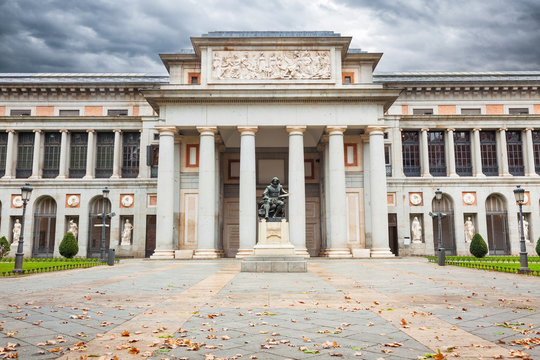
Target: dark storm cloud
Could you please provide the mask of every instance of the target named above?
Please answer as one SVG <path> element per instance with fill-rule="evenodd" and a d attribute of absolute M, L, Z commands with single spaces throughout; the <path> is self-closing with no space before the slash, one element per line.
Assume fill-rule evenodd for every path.
<path fill-rule="evenodd" d="M 387 0 L 321 0 L 317 1 L 305 0 L 215 0 L 209 1 L 176 0 L 0 0 L 0 72 L 164 72 L 157 54 L 190 47 L 189 37 L 215 30 L 333 30 L 353 37 L 353 46 L 385 53 L 379 67 L 380 71 L 403 70 L 519 70 L 540 68 L 540 2 L 533 0 L 456 0 L 452 1 L 420 0 L 395 1 Z"/>

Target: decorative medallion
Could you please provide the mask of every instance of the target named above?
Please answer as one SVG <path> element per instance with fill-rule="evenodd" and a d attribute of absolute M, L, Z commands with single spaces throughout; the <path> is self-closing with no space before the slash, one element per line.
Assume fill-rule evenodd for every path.
<path fill-rule="evenodd" d="M 423 201 L 422 193 L 409 193 L 409 199 L 410 205 L 414 206 L 418 206 L 422 205 Z"/>
<path fill-rule="evenodd" d="M 80 194 L 67 194 L 66 197 L 66 207 L 71 208 L 79 208 L 80 206 Z"/>
<path fill-rule="evenodd" d="M 120 197 L 120 207 L 125 208 L 129 208 L 133 207 L 134 203 L 134 194 L 122 194 Z"/>
<path fill-rule="evenodd" d="M 530 205 L 530 200 L 529 193 L 527 190 L 524 194 L 524 198 L 523 205 Z"/>
<path fill-rule="evenodd" d="M 22 196 L 19 194 L 13 194 L 11 198 L 11 204 L 12 208 L 21 208 L 23 207 L 23 203 Z"/>
<path fill-rule="evenodd" d="M 474 192 L 463 192 L 462 195 L 463 204 L 466 205 L 476 205 L 476 193 Z"/>

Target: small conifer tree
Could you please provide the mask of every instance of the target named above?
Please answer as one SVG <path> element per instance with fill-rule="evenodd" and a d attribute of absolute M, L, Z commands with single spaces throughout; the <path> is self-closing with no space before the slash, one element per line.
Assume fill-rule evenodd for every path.
<path fill-rule="evenodd" d="M 72 232 L 67 232 L 63 238 L 62 242 L 61 242 L 59 247 L 59 251 L 61 255 L 67 258 L 71 258 L 75 256 L 78 252 L 79 250 L 77 241 L 74 236 Z"/>
<path fill-rule="evenodd" d="M 473 237 L 471 242 L 469 251 L 470 250 L 471 254 L 478 258 L 481 258 L 488 254 L 488 249 L 487 245 L 484 240 L 480 234 L 476 233 Z"/>
<path fill-rule="evenodd" d="M 536 247 L 535 249 L 539 257 L 540 255 L 540 237 L 537 241 Z"/>
<path fill-rule="evenodd" d="M 2 236 L 0 239 L 0 258 L 2 258 L 7 255 L 10 251 L 10 245 L 5 236 Z"/>

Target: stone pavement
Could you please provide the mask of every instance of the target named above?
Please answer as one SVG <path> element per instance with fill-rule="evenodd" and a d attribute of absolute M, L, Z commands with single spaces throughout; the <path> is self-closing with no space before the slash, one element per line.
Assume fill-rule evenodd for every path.
<path fill-rule="evenodd" d="M 0 350 L 0 358 L 18 355 L 18 359 L 86 359 L 92 357 L 106 359 L 216 359 L 220 358 L 265 359 L 351 358 L 356 359 L 415 359 L 434 355 L 439 351 L 447 358 L 477 359 L 502 358 L 540 358 L 540 278 L 454 267 L 439 267 L 420 257 L 385 260 L 343 260 L 309 259 L 307 273 L 270 274 L 240 273 L 240 262 L 233 259 L 209 261 L 167 261 L 125 260 L 113 267 L 102 267 L 0 279 Z"/>

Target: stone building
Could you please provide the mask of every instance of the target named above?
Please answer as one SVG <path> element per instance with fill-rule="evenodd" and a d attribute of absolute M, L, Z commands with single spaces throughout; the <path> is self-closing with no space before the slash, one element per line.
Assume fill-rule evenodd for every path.
<path fill-rule="evenodd" d="M 465 228 L 472 227 L 487 240 L 491 255 L 519 253 L 518 209 L 512 191 L 518 184 L 526 189 L 525 217 L 527 224 L 528 251 L 532 254 L 534 239 L 540 236 L 540 72 L 438 73 L 373 73 L 382 55 L 349 48 L 351 38 L 332 32 L 212 32 L 192 39 L 193 49 L 160 56 L 170 76 L 138 74 L 0 74 L 0 234 L 12 239 L 13 224 L 22 217 L 20 187 L 28 181 L 34 189 L 25 220 L 25 256 L 58 256 L 58 244 L 72 222 L 78 225 L 79 256 L 100 256 L 102 211 L 115 212 L 106 231 L 107 243 L 120 257 L 189 258 L 242 257 L 250 253 L 257 240 L 256 209 L 263 189 L 275 175 L 290 193 L 287 212 L 291 241 L 299 255 L 337 257 L 374 257 L 433 254 L 438 226 L 429 213 L 438 211 L 433 191 L 442 189 L 443 243 L 451 254 L 469 254 Z M 110 188 L 109 199 L 103 199 L 103 188 Z M 134 227 L 125 233 L 126 221 Z"/>

